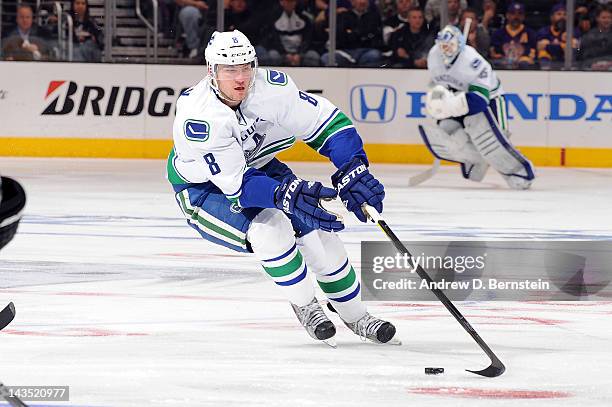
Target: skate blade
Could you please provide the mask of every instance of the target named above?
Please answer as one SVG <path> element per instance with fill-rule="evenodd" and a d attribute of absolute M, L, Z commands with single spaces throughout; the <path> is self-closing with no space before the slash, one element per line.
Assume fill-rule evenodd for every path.
<path fill-rule="evenodd" d="M 337 344 L 335 339 L 333 337 L 326 340 L 320 340 L 324 343 L 332 348 L 336 349 L 337 348 Z"/>
<path fill-rule="evenodd" d="M 398 339 L 394 337 L 391 340 L 384 344 L 384 345 L 388 345 L 401 346 L 402 344 L 402 342 Z"/>
<path fill-rule="evenodd" d="M 398 339 L 394 337 L 392 339 L 385 343 L 380 342 L 376 340 L 369 340 L 369 342 L 379 345 L 387 346 L 390 345 L 397 346 L 401 346 L 402 344 L 402 342 Z"/>

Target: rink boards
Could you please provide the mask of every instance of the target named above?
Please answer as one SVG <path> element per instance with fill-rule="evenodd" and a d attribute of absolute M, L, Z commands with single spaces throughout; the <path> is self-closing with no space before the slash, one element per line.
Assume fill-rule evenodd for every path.
<path fill-rule="evenodd" d="M 164 158 L 171 147 L 171 132 L 176 100 L 181 91 L 197 83 L 206 72 L 202 66 L 39 63 L 0 62 L 0 75 L 4 80 L 0 84 L 0 156 Z M 506 93 L 512 140 L 536 165 L 612 167 L 612 75 L 608 73 L 581 72 L 501 71 L 499 75 Z M 425 117 L 424 98 L 429 78 L 425 70 L 283 68 L 302 89 L 325 96 L 339 106 L 352 120 L 363 138 L 371 161 L 393 163 L 427 163 L 432 159 L 417 133 L 417 125 L 430 120 Z M 301 142 L 282 154 L 282 159 L 298 161 L 323 160 Z"/>

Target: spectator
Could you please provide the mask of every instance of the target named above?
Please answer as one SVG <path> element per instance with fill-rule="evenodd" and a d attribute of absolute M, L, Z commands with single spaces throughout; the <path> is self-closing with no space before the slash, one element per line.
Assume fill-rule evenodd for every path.
<path fill-rule="evenodd" d="M 324 30 L 323 25 L 328 26 L 328 0 L 316 0 L 315 4 L 316 12 L 315 21 L 315 25 L 320 31 Z M 352 7 L 350 0 L 337 0 L 337 13 L 338 15 L 347 11 Z"/>
<path fill-rule="evenodd" d="M 253 43 L 258 44 L 260 40 L 260 28 L 263 22 L 258 20 L 253 19 L 253 12 L 249 7 L 246 0 L 229 0 L 229 6 L 225 11 L 225 16 L 224 20 L 225 26 L 225 31 L 239 30 L 249 38 Z M 273 9 L 267 9 L 268 13 L 276 11 Z"/>
<path fill-rule="evenodd" d="M 603 6 L 598 9 L 596 13 L 596 27 L 591 30 L 583 37 L 581 46 L 582 46 L 580 57 L 581 57 L 583 67 L 598 70 L 612 70 L 612 9 L 608 6 Z"/>
<path fill-rule="evenodd" d="M 469 45 L 476 49 L 483 57 L 488 58 L 490 42 L 490 37 L 488 33 L 481 24 L 479 24 L 476 10 L 471 8 L 465 8 L 461 14 L 459 27 L 463 32 L 466 19 L 469 18 L 471 19 L 470 31 L 466 40 L 468 45 Z"/>
<path fill-rule="evenodd" d="M 194 58 L 198 57 L 198 53 L 200 48 L 202 35 L 204 30 L 205 24 L 202 24 L 206 17 L 206 13 L 209 7 L 206 1 L 200 0 L 175 0 L 178 7 L 180 7 L 178 16 L 181 27 L 186 37 L 186 46 L 189 51 L 188 56 L 190 58 Z"/>
<path fill-rule="evenodd" d="M 386 19 L 383 24 L 383 39 L 385 44 L 388 44 L 390 39 L 391 35 L 402 27 L 408 22 L 408 18 L 409 10 L 413 7 L 418 7 L 418 0 L 396 0 L 396 14 Z"/>
<path fill-rule="evenodd" d="M 435 27 L 440 27 L 439 21 L 440 17 L 440 12 L 441 0 L 427 0 L 425 8 L 425 17 L 429 24 L 434 24 L 435 21 Z M 457 25 L 459 22 L 459 17 L 461 10 L 467 8 L 467 0 L 448 0 L 448 13 L 449 19 L 448 24 Z"/>
<path fill-rule="evenodd" d="M 482 4 L 483 4 L 483 14 L 481 24 L 483 28 L 488 32 L 486 33 L 491 33 L 503 27 L 504 23 L 503 16 L 497 13 L 498 7 L 498 0 L 484 0 Z"/>
<path fill-rule="evenodd" d="M 176 13 L 177 5 L 175 0 L 158 0 L 159 26 L 158 28 L 165 38 L 174 38 L 176 33 L 174 24 L 173 23 Z M 152 3 L 148 2 L 144 2 L 140 4 L 146 16 L 151 19 L 153 14 L 152 11 Z"/>
<path fill-rule="evenodd" d="M 566 46 L 566 21 L 567 19 L 565 5 L 560 3 L 552 8 L 550 16 L 551 25 L 543 28 L 536 34 L 538 57 L 541 68 L 546 69 L 555 66 L 560 66 L 564 59 L 564 50 Z M 574 37 L 571 45 L 575 50 L 578 46 L 578 40 Z M 576 36 L 579 33 L 575 32 Z"/>
<path fill-rule="evenodd" d="M 261 60 L 264 55 L 262 64 L 279 65 L 283 63 L 290 66 L 318 66 L 320 57 L 316 51 L 309 49 L 313 32 L 313 24 L 305 14 L 301 11 L 296 11 L 297 0 L 280 0 L 281 11 L 276 13 L 268 30 L 268 35 L 264 42 L 268 50 L 261 46 L 256 47 L 258 58 Z"/>
<path fill-rule="evenodd" d="M 595 22 L 595 18 L 602 6 L 608 5 L 612 4 L 612 0 L 577 0 L 576 3 L 575 18 L 576 16 L 575 24 L 578 28 L 581 34 L 581 36 L 591 30 L 594 26 Z"/>
<path fill-rule="evenodd" d="M 383 21 L 396 15 L 397 13 L 396 0 L 378 0 L 374 2 L 377 3 Z M 418 4 L 418 0 L 414 2 Z"/>
<path fill-rule="evenodd" d="M 536 53 L 536 36 L 533 30 L 525 26 L 524 22 L 525 16 L 525 8 L 523 4 L 514 2 L 509 5 L 507 10 L 506 17 L 507 24 L 493 33 L 491 41 L 490 58 L 495 66 L 513 69 L 518 67 L 523 68 L 529 68 L 534 66 Z"/>
<path fill-rule="evenodd" d="M 74 34 L 73 38 L 74 44 L 74 61 L 89 62 L 101 62 L 101 51 L 103 47 L 103 33 L 101 29 L 90 15 L 89 9 L 88 0 L 73 0 L 72 5 L 72 9 L 74 29 Z"/>
<path fill-rule="evenodd" d="M 382 61 L 382 55 L 380 50 L 383 44 L 382 37 L 382 23 L 381 18 L 377 11 L 370 10 L 368 0 L 351 0 L 352 9 L 338 15 L 337 22 L 337 50 L 334 57 L 336 62 L 339 66 L 350 66 L 355 65 L 373 67 L 380 66 Z M 327 52 L 320 58 L 323 64 L 327 64 Z"/>
<path fill-rule="evenodd" d="M 3 44 L 3 53 L 6 60 L 19 60 L 23 61 L 40 60 L 48 59 L 49 53 L 49 47 L 46 41 L 51 37 L 47 31 L 33 23 L 33 11 L 30 5 L 22 4 L 17 7 L 17 14 L 16 19 L 17 27 L 7 35 L 7 39 Z"/>
<path fill-rule="evenodd" d="M 592 24 L 591 13 L 589 9 L 586 5 L 577 5 L 575 12 L 575 25 L 579 31 L 581 36 L 585 34 L 592 29 Z"/>
<path fill-rule="evenodd" d="M 427 55 L 434 43 L 433 35 L 429 32 L 425 24 L 425 20 L 423 11 L 417 7 L 411 7 L 408 13 L 408 24 L 404 25 L 398 30 L 394 32 L 391 36 L 389 44 L 393 51 L 392 61 L 394 66 L 408 68 L 427 68 Z"/>

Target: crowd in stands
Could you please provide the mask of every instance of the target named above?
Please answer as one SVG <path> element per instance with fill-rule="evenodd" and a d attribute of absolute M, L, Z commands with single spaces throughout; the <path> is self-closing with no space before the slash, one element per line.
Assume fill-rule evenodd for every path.
<path fill-rule="evenodd" d="M 42 3 L 37 16 L 35 16 L 35 2 L 23 1 L 15 5 L 16 22 L 15 27 L 2 37 L 2 47 L 0 51 L 0 59 L 23 61 L 56 60 L 61 58 L 57 26 L 59 18 L 54 14 L 53 3 Z M 72 0 L 69 12 L 73 20 L 73 61 L 84 62 L 101 62 L 103 42 L 103 32 L 89 13 L 88 0 Z M 38 25 L 37 20 L 43 24 Z"/>
<path fill-rule="evenodd" d="M 565 56 L 567 15 L 564 2 L 557 0 L 526 1 L 522 2 L 498 0 L 338 0 L 335 62 L 339 66 L 425 68 L 427 53 L 435 41 L 435 36 L 440 27 L 440 1 L 448 1 L 448 21 L 462 29 L 467 18 L 472 20 L 467 41 L 498 68 L 517 69 L 557 68 L 563 66 Z M 328 0 L 224 0 L 225 30 L 239 29 L 253 40 L 261 65 L 311 66 L 326 65 L 328 60 L 327 45 L 329 35 Z M 612 33 L 610 29 L 612 7 L 610 0 L 577 1 L 575 10 L 574 35 L 571 45 L 574 50 L 575 64 L 586 69 L 612 69 Z M 167 1 L 165 15 L 177 14 L 179 37 L 184 38 L 184 55 L 200 61 L 208 39 L 216 27 L 216 2 L 201 0 L 175 0 L 175 4 Z M 167 32 L 172 33 L 172 20 L 168 19 L 165 25 Z"/>
<path fill-rule="evenodd" d="M 472 19 L 467 41 L 498 68 L 515 69 L 546 69 L 562 67 L 565 59 L 567 16 L 564 1 L 554 0 L 525 1 L 486 0 L 338 0 L 335 62 L 339 66 L 426 68 L 428 52 L 440 27 L 440 2 L 447 1 L 449 22 L 463 29 L 466 19 Z M 224 0 L 224 16 L 225 30 L 238 29 L 246 34 L 254 44 L 261 65 L 282 66 L 326 66 L 329 58 L 327 48 L 329 35 L 328 0 Z M 210 37 L 216 28 L 217 0 L 160 0 L 160 28 L 165 37 L 175 39 L 184 58 L 194 63 L 203 62 L 203 52 Z M 574 65 L 586 69 L 612 70 L 612 0 L 576 0 L 573 36 L 570 46 L 574 49 Z M 46 27 L 40 27 L 33 23 L 33 11 L 24 0 L 17 13 L 17 28 L 3 40 L 3 59 L 34 60 L 52 59 L 54 44 L 53 16 L 48 17 Z M 100 61 L 103 44 L 102 32 L 93 19 L 89 17 L 87 0 L 73 0 L 72 7 L 75 23 L 75 61 Z"/>

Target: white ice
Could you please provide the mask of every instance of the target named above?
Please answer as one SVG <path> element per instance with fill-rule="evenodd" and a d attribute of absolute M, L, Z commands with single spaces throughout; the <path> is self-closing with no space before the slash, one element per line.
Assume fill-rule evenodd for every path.
<path fill-rule="evenodd" d="M 28 191 L 27 209 L 16 238 L 0 254 L 0 308 L 9 301 L 16 303 L 17 319 L 0 333 L 0 379 L 7 385 L 70 385 L 70 402 L 52 404 L 76 406 L 425 406 L 442 405 L 489 406 L 612 406 L 612 350 L 612 301 L 540 303 L 510 302 L 465 302 L 457 306 L 508 367 L 505 375 L 489 380 L 464 371 L 486 367 L 488 359 L 439 303 L 370 304 L 370 311 L 395 323 L 404 346 L 382 346 L 362 342 L 336 319 L 338 349 L 332 349 L 309 338 L 276 287 L 264 277 L 254 258 L 206 243 L 182 219 L 169 185 L 164 179 L 165 162 L 154 160 L 24 159 L 0 158 L 0 173 L 18 179 Z M 531 191 L 510 191 L 498 175 L 490 173 L 481 185 L 462 180 L 456 167 L 444 167 L 432 181 L 415 188 L 406 188 L 407 178 L 426 167 L 374 164 L 371 169 L 386 184 L 385 218 L 402 239 L 612 239 L 612 171 L 600 169 L 538 168 L 538 177 Z M 354 265 L 359 269 L 360 241 L 386 239 L 375 226 L 362 224 L 348 215 L 342 236 Z M 293 163 L 291 168 L 307 179 L 329 180 L 332 169 L 328 164 Z M 443 376 L 425 376 L 424 367 L 445 367 Z"/>

